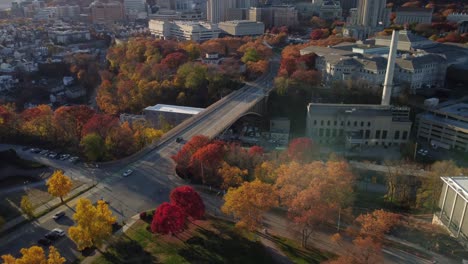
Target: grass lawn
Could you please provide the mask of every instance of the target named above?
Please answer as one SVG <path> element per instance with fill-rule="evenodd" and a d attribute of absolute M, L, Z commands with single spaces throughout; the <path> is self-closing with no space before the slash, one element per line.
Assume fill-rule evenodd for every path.
<path fill-rule="evenodd" d="M 126 233 L 115 239 L 110 244 L 106 252 L 94 261 L 93 264 L 156 263 L 163 263 L 167 264 L 180 263 L 211 263 L 273 263 L 273 260 L 261 243 L 256 241 L 256 237 L 253 233 L 237 230 L 233 224 L 217 219 L 210 218 L 206 221 L 199 221 L 189 224 L 189 229 L 175 236 L 153 234 L 148 230 L 149 224 L 143 221 L 139 221 Z"/>

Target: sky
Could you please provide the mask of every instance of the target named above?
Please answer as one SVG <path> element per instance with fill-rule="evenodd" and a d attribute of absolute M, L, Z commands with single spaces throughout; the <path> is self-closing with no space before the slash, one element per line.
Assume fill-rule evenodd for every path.
<path fill-rule="evenodd" d="M 13 2 L 13 0 L 0 0 L 0 9 L 6 9 L 11 7 L 11 2 Z"/>

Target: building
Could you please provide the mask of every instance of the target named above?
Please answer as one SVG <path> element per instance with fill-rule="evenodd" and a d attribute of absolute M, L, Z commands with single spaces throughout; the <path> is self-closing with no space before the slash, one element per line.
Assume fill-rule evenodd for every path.
<path fill-rule="evenodd" d="M 259 22 L 263 22 L 266 28 L 285 26 L 293 26 L 298 24 L 298 11 L 295 6 L 287 5 L 280 5 L 278 6 L 260 7 L 256 7 L 250 8 L 249 13 L 249 20 Z"/>
<path fill-rule="evenodd" d="M 430 24 L 432 20 L 432 17 L 433 9 L 429 8 L 423 8 L 405 7 L 401 7 L 396 9 L 396 18 L 394 23 L 400 25 L 417 23 L 415 24 Z"/>
<path fill-rule="evenodd" d="M 468 103 L 465 99 L 460 101 L 456 101 L 448 102 L 434 108 L 428 108 L 426 112 L 419 114 L 416 119 L 417 123 L 417 139 L 429 143 L 433 146 L 448 149 L 455 149 L 467 152 L 468 150 Z"/>
<path fill-rule="evenodd" d="M 418 49 L 424 49 L 428 47 L 434 46 L 435 44 L 434 42 L 424 37 L 413 34 L 409 31 L 405 30 L 400 30 L 398 37 L 398 50 L 403 51 L 414 51 Z M 391 36 L 375 36 L 375 45 L 384 46 L 390 46 L 391 42 Z"/>
<path fill-rule="evenodd" d="M 79 18 L 80 14 L 80 7 L 77 5 L 67 5 L 63 6 L 57 6 L 57 15 L 60 19 L 65 20 L 76 20 Z"/>
<path fill-rule="evenodd" d="M 339 1 L 324 1 L 321 5 L 319 9 L 319 17 L 326 20 L 341 20 L 342 18 L 342 8 Z"/>
<path fill-rule="evenodd" d="M 91 19 L 93 23 L 100 24 L 98 23 L 107 24 L 111 24 L 120 21 L 124 20 L 124 10 L 123 5 L 118 1 L 114 1 L 102 2 L 99 0 L 95 0 L 90 6 Z"/>
<path fill-rule="evenodd" d="M 207 17 L 207 21 L 211 22 L 212 23 L 217 23 L 221 22 L 225 20 L 225 16 L 226 6 L 224 1 L 222 0 L 207 0 L 207 12 L 206 10 Z"/>
<path fill-rule="evenodd" d="M 191 40 L 195 41 L 200 42 L 219 37 L 220 31 L 217 25 L 205 22 L 185 21 L 174 21 L 154 20 L 150 20 L 149 27 L 151 34 L 159 38 L 170 38 L 182 40 Z"/>
<path fill-rule="evenodd" d="M 344 35 L 353 37 L 357 39 L 365 39 L 377 32 L 382 30 L 390 25 L 390 15 L 391 9 L 386 7 L 386 0 L 359 0 L 355 11 L 352 9 L 350 10 L 351 16 L 349 20 L 351 23 L 346 26 L 343 31 Z"/>
<path fill-rule="evenodd" d="M 56 44 L 68 44 L 72 43 L 83 42 L 91 40 L 91 34 L 89 30 L 76 30 L 68 29 L 66 30 L 54 30 L 48 31 L 48 35 L 51 40 Z"/>
<path fill-rule="evenodd" d="M 150 20 L 152 19 L 159 20 L 163 20 L 172 21 L 176 20 L 193 21 L 199 21 L 203 19 L 203 15 L 201 12 L 197 11 L 185 11 L 165 10 L 159 10 L 157 13 L 149 15 Z"/>
<path fill-rule="evenodd" d="M 123 2 L 124 4 L 125 12 L 128 13 L 131 11 L 138 12 L 136 13 L 142 12 L 146 12 L 146 0 L 124 0 Z"/>
<path fill-rule="evenodd" d="M 270 140 L 273 142 L 283 146 L 288 144 L 290 135 L 290 120 L 287 118 L 276 117 L 278 118 L 274 118 L 270 119 Z"/>
<path fill-rule="evenodd" d="M 368 145 L 371 146 L 395 146 L 408 142 L 412 123 L 409 118 L 409 108 L 384 105 L 358 105 L 336 104 L 326 104 L 310 103 L 307 108 L 306 132 L 307 136 L 322 144 L 344 144 L 347 149 L 351 149 Z"/>
<path fill-rule="evenodd" d="M 48 21 L 57 18 L 57 8 L 55 7 L 48 7 L 44 8 L 38 9 L 34 16 L 34 19 L 37 20 L 44 21 Z"/>
<path fill-rule="evenodd" d="M 221 22 L 218 25 L 219 29 L 223 31 L 227 34 L 233 36 L 250 36 L 261 35 L 264 33 L 265 27 L 263 23 L 262 22 L 258 22 L 246 20 L 237 20 L 233 21 L 229 21 Z"/>
<path fill-rule="evenodd" d="M 466 20 L 458 22 L 458 33 L 461 34 L 468 33 L 468 20 Z"/>
<path fill-rule="evenodd" d="M 342 0 L 340 1 L 342 9 L 347 13 L 350 9 L 358 7 L 357 6 L 357 0 Z"/>
<path fill-rule="evenodd" d="M 167 125 L 176 126 L 181 123 L 185 120 L 193 116 L 198 114 L 204 110 L 203 108 L 199 108 L 180 106 L 172 105 L 156 104 L 158 105 L 146 107 L 143 111 L 145 118 L 153 127 L 158 129 L 162 128 Z"/>
<path fill-rule="evenodd" d="M 468 13 L 452 13 L 447 16 L 447 21 L 452 22 L 457 22 L 464 21 L 468 20 Z"/>
<path fill-rule="evenodd" d="M 384 81 L 388 59 L 384 56 L 386 51 L 388 52 L 388 46 L 355 44 L 349 46 L 345 49 L 336 46 L 328 48 L 312 46 L 304 48 L 300 51 L 301 55 L 313 53 L 317 55 L 315 68 L 322 73 L 322 81 L 326 84 L 331 84 L 337 81 L 358 80 L 362 80 L 378 89 Z M 444 85 L 447 71 L 448 64 L 447 59 L 443 56 L 436 54 L 421 52 L 419 53 L 398 55 L 395 60 L 395 67 L 393 80 L 396 86 L 393 90 L 393 96 L 398 95 L 402 88 L 408 88 L 412 94 L 418 90 L 430 87 L 440 87 Z"/>
<path fill-rule="evenodd" d="M 468 177 L 457 177 L 458 175 L 454 177 L 441 177 L 443 185 L 438 205 L 440 209 L 440 213 L 434 214 L 433 223 L 439 224 L 444 226 L 451 232 L 453 236 L 457 238 L 464 243 L 465 247 L 468 236 L 468 220 L 466 216 L 467 212 L 468 192 Z"/>

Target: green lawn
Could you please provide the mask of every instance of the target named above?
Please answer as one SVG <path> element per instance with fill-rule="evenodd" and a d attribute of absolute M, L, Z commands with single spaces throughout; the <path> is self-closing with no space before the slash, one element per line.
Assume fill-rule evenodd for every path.
<path fill-rule="evenodd" d="M 334 254 L 327 252 L 322 251 L 318 249 L 312 248 L 305 249 L 301 247 L 299 243 L 282 237 L 273 236 L 274 241 L 280 250 L 291 260 L 295 263 L 300 264 L 304 264 L 321 263 L 329 259 L 332 259 L 336 257 Z"/>
<path fill-rule="evenodd" d="M 209 221 L 196 221 L 196 225 L 190 224 L 190 229 L 176 236 L 164 235 L 155 235 L 147 230 L 149 225 L 145 222 L 139 221 L 125 234 L 115 239 L 110 244 L 106 252 L 92 263 L 97 264 L 158 263 L 172 264 L 171 263 L 242 263 L 273 263 L 273 260 L 260 243 L 255 241 L 255 235 L 249 232 L 239 231 L 230 223 L 216 219 L 209 219 Z"/>

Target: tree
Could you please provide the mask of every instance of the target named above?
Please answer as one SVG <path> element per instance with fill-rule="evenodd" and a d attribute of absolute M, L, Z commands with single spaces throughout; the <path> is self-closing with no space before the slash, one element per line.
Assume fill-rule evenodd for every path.
<path fill-rule="evenodd" d="M 23 195 L 21 200 L 20 207 L 23 212 L 30 218 L 33 218 L 34 216 L 34 209 L 32 204 L 27 195 Z"/>
<path fill-rule="evenodd" d="M 119 126 L 115 127 L 109 131 L 107 136 L 105 139 L 105 143 L 106 149 L 108 154 L 115 158 L 121 158 L 129 155 L 135 151 L 135 141 L 133 136 L 133 132 L 128 122 L 125 122 Z"/>
<path fill-rule="evenodd" d="M 96 133 L 91 133 L 83 137 L 80 144 L 86 157 L 91 161 L 95 161 L 103 159 L 106 153 L 105 150 L 105 145 L 104 141 L 100 135 Z"/>
<path fill-rule="evenodd" d="M 186 215 L 195 219 L 203 219 L 205 212 L 205 206 L 203 201 L 198 192 L 195 191 L 192 187 L 188 186 L 181 186 L 176 188 L 171 192 L 170 197 L 171 204 L 175 205 L 182 209 Z"/>
<path fill-rule="evenodd" d="M 429 209 L 433 212 L 436 208 L 439 200 L 442 189 L 443 183 L 440 177 L 445 176 L 459 176 L 462 172 L 460 168 L 456 165 L 454 161 L 450 160 L 448 161 L 438 161 L 433 164 L 430 169 L 426 174 L 427 178 L 421 178 L 421 185 L 417 192 L 417 207 Z"/>
<path fill-rule="evenodd" d="M 387 188 L 386 200 L 399 205 L 408 207 L 413 204 L 414 190 L 415 182 L 414 184 L 415 179 L 413 176 L 409 176 L 408 172 L 416 170 L 413 164 L 394 162 L 387 162 L 386 160 L 385 164 L 387 168 L 386 178 Z"/>
<path fill-rule="evenodd" d="M 312 40 L 316 40 L 321 39 L 324 34 L 325 33 L 321 30 L 323 29 L 315 29 L 311 32 L 310 36 Z"/>
<path fill-rule="evenodd" d="M 219 185 L 220 179 L 217 174 L 217 170 L 220 164 L 223 157 L 224 149 L 224 143 L 219 141 L 214 142 L 209 144 L 198 149 L 192 156 L 190 162 L 190 169 L 196 180 L 200 181 L 204 184 L 208 184 Z"/>
<path fill-rule="evenodd" d="M 241 59 L 242 62 L 245 63 L 251 62 L 255 62 L 259 61 L 261 57 L 260 56 L 257 51 L 253 48 L 248 48 L 250 49 L 247 49 L 244 55 Z"/>
<path fill-rule="evenodd" d="M 277 166 L 271 161 L 265 161 L 256 166 L 254 172 L 255 178 L 265 183 L 274 184 L 276 180 L 277 176 L 276 172 Z"/>
<path fill-rule="evenodd" d="M 206 145 L 211 141 L 208 137 L 201 135 L 196 135 L 191 138 L 182 148 L 176 155 L 172 156 L 172 158 L 176 163 L 176 168 L 177 172 L 183 176 L 187 176 L 190 162 L 192 156 L 197 150 Z"/>
<path fill-rule="evenodd" d="M 364 214 L 359 216 L 355 219 L 360 225 L 360 230 L 359 232 L 360 236 L 365 237 L 367 236 L 370 237 L 376 241 L 382 241 L 383 237 L 387 233 L 396 225 L 400 222 L 400 215 L 382 210 L 376 210 L 371 213 Z"/>
<path fill-rule="evenodd" d="M 116 222 L 116 218 L 112 214 L 104 200 L 98 200 L 97 205 L 93 206 L 90 200 L 81 197 L 78 201 L 76 208 L 76 213 L 73 215 L 76 225 L 69 228 L 68 232 L 71 240 L 74 241 L 79 251 L 95 245 L 99 245 L 112 234 L 112 225 Z"/>
<path fill-rule="evenodd" d="M 174 234 L 178 233 L 182 231 L 187 227 L 185 222 L 186 216 L 183 210 L 179 206 L 171 204 L 164 202 L 157 208 L 152 221 L 151 228 L 153 233 L 169 234 Z"/>
<path fill-rule="evenodd" d="M 311 160 L 316 151 L 315 147 L 311 139 L 307 138 L 296 138 L 290 142 L 287 151 L 288 157 L 292 160 L 293 160 L 301 162 L 306 162 Z"/>
<path fill-rule="evenodd" d="M 227 162 L 223 162 L 221 168 L 218 169 L 218 174 L 222 176 L 223 182 L 221 185 L 222 189 L 226 190 L 230 187 L 237 187 L 243 183 L 245 178 L 248 174 L 248 170 L 242 170 L 239 168 L 234 166 L 230 166 Z"/>
<path fill-rule="evenodd" d="M 49 248 L 49 253 L 48 258 L 44 251 L 41 247 L 37 246 L 33 246 L 29 248 L 22 248 L 20 251 L 22 255 L 20 258 L 15 258 L 11 255 L 3 255 L 2 257 L 3 263 L 8 264 L 62 264 L 66 262 L 65 258 L 61 256 L 55 247 L 51 246 Z"/>
<path fill-rule="evenodd" d="M 244 182 L 238 189 L 230 188 L 224 198 L 225 202 L 221 209 L 224 213 L 232 215 L 239 220 L 236 225 L 236 226 L 249 229 L 250 230 L 255 230 L 258 226 L 262 224 L 262 215 L 271 208 L 278 205 L 276 193 L 271 185 L 256 180 L 252 182 Z"/>
<path fill-rule="evenodd" d="M 63 197 L 68 194 L 71 190 L 72 186 L 72 182 L 70 178 L 64 175 L 62 171 L 58 170 L 56 170 L 53 174 L 47 181 L 48 191 L 52 196 L 59 197 L 62 203 L 63 203 Z"/>

